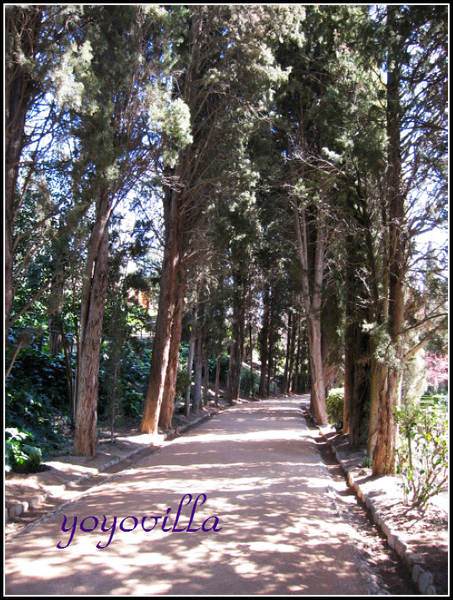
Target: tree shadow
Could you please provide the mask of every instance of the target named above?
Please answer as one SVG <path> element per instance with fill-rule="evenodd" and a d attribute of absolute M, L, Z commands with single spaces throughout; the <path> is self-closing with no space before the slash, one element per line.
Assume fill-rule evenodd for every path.
<path fill-rule="evenodd" d="M 224 413 L 225 418 L 215 419 L 142 461 L 139 467 L 95 489 L 85 498 L 65 507 L 27 535 L 19 536 L 7 547 L 6 591 L 11 594 L 59 595 L 180 595 L 319 594 L 352 595 L 364 586 L 356 568 L 347 537 L 326 491 L 328 483 L 311 438 L 290 406 L 271 415 L 251 412 Z M 71 544 L 60 550 L 56 544 L 67 545 L 71 531 L 62 531 L 62 523 L 68 529 L 76 517 L 77 525 Z M 195 531 L 188 531 L 192 509 L 199 494 L 207 499 L 196 507 L 191 526 Z M 191 494 L 191 503 L 182 507 L 178 524 L 176 519 L 179 503 Z M 144 531 L 141 519 L 150 530 L 153 516 L 160 516 L 159 524 L 150 531 Z M 80 530 L 81 522 L 88 531 L 97 521 L 86 517 L 96 517 L 98 524 L 93 532 Z M 116 525 L 109 544 L 109 529 L 115 521 Z M 164 515 L 167 521 L 162 531 Z M 218 519 L 216 532 L 214 516 Z"/>

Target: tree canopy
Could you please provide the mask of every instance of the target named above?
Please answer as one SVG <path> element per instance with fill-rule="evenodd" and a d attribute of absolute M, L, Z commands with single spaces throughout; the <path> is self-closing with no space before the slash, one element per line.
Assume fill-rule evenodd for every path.
<path fill-rule="evenodd" d="M 375 474 L 394 469 L 395 410 L 411 385 L 407 363 L 426 347 L 429 356 L 446 356 L 447 302 L 448 94 L 448 5 L 5 5 L 5 328 L 8 426 L 43 435 L 32 416 L 40 413 L 43 427 L 51 428 L 50 413 L 64 413 L 75 427 L 75 453 L 94 455 L 99 418 L 115 420 L 119 414 L 141 419 L 143 433 L 171 428 L 176 399 L 186 396 L 185 414 L 207 402 L 210 378 L 223 388 L 225 401 L 233 403 L 245 388 L 250 396 L 310 391 L 312 410 L 321 425 L 328 421 L 326 400 L 330 389 L 345 386 L 343 427 L 353 443 L 367 443 Z M 49 394 L 35 383 L 49 368 L 60 369 L 66 388 Z M 26 364 L 42 365 L 25 377 Z"/>

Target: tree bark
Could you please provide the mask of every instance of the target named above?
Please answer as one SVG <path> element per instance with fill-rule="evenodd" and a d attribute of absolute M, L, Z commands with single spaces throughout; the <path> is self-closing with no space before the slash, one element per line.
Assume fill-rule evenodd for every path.
<path fill-rule="evenodd" d="M 290 358 L 288 370 L 288 387 L 287 385 L 288 394 L 292 394 L 295 388 L 294 383 L 293 375 L 294 369 L 296 346 L 296 338 L 299 328 L 300 323 L 300 318 L 297 312 L 297 320 L 295 319 L 296 315 L 294 315 L 293 319 L 293 323 L 291 332 L 290 353 Z"/>
<path fill-rule="evenodd" d="M 364 432 L 365 407 L 369 396 L 369 352 L 368 335 L 361 330 L 360 323 L 355 323 L 349 328 L 353 330 L 347 333 L 349 339 L 346 343 L 345 352 L 345 413 L 347 420 L 344 424 L 343 433 L 349 433 L 349 444 L 353 446 L 359 445 Z"/>
<path fill-rule="evenodd" d="M 252 323 L 250 319 L 249 322 L 249 335 L 250 357 L 250 372 L 251 386 L 250 395 L 253 400 L 255 397 L 254 374 L 253 361 L 253 348 L 252 327 Z"/>
<path fill-rule="evenodd" d="M 143 433 L 157 434 L 160 413 L 164 395 L 167 369 L 169 363 L 172 328 L 175 311 L 182 237 L 179 209 L 180 190 L 171 188 L 169 183 L 165 186 L 164 201 L 165 244 L 159 300 L 159 304 L 148 386 L 140 429 Z"/>
<path fill-rule="evenodd" d="M 310 273 L 308 239 L 308 229 L 306 221 L 305 208 L 302 208 L 300 215 L 296 199 L 292 199 L 298 246 L 298 252 L 302 270 L 301 280 L 305 313 L 307 325 L 311 387 L 311 395 L 310 406 L 314 413 L 319 424 L 327 425 L 327 415 L 322 350 L 321 321 L 321 298 L 325 252 L 325 226 L 322 211 L 318 210 L 316 225 L 316 245 L 314 250 L 313 269 L 313 283 L 310 283 Z"/>
<path fill-rule="evenodd" d="M 183 312 L 187 281 L 187 272 L 184 268 L 182 259 L 180 258 L 181 271 L 179 277 L 179 282 L 177 289 L 176 304 L 172 323 L 170 349 L 161 411 L 159 419 L 159 424 L 162 429 L 167 430 L 171 429 L 174 409 L 174 403 L 176 391 L 177 378 L 179 359 L 179 347 L 181 338 L 182 326 Z"/>
<path fill-rule="evenodd" d="M 271 383 L 273 367 L 274 349 L 274 341 L 275 319 L 275 295 L 273 292 L 270 299 L 269 331 L 268 344 L 268 361 L 267 376 L 267 393 L 269 397 L 271 394 Z"/>
<path fill-rule="evenodd" d="M 297 339 L 297 345 L 295 359 L 295 368 L 293 390 L 296 394 L 301 393 L 300 376 L 301 352 L 302 347 L 301 340 L 302 334 L 301 327 L 301 323 L 299 319 L 299 323 Z"/>
<path fill-rule="evenodd" d="M 190 343 L 189 347 L 188 366 L 187 368 L 190 380 L 191 380 L 192 376 L 193 360 L 194 356 L 194 352 L 196 340 L 194 328 L 194 324 L 192 324 L 191 333 Z M 189 418 L 190 412 L 190 402 L 191 384 L 190 382 L 186 392 L 185 403 L 185 416 Z"/>
<path fill-rule="evenodd" d="M 233 311 L 232 334 L 230 346 L 230 360 L 226 392 L 226 401 L 231 404 L 238 399 L 239 395 L 240 381 L 242 366 L 242 358 L 244 338 L 245 314 L 244 308 L 242 304 L 243 298 L 240 289 L 242 281 L 240 273 L 236 272 L 234 277 L 236 288 L 233 297 Z"/>
<path fill-rule="evenodd" d="M 346 320 L 344 356 L 344 379 L 345 395 L 343 421 L 343 433 L 349 433 L 349 443 L 354 446 L 359 444 L 363 432 L 365 415 L 365 407 L 370 395 L 370 357 L 369 334 L 362 330 L 362 324 L 366 319 L 366 315 L 362 314 L 358 306 L 364 292 L 355 275 L 355 265 L 359 259 L 357 255 L 356 240 L 355 235 L 349 234 L 346 237 L 347 264 L 345 278 L 345 316 Z"/>
<path fill-rule="evenodd" d="M 202 322 L 198 322 L 197 327 L 197 335 L 195 345 L 195 370 L 194 387 L 193 410 L 195 413 L 199 411 L 201 407 L 202 397 L 202 376 L 203 330 Z"/>
<path fill-rule="evenodd" d="M 239 303 L 239 320 L 238 343 L 238 349 L 237 366 L 235 382 L 234 398 L 236 401 L 239 400 L 240 395 L 240 391 L 242 371 L 242 366 L 244 354 L 245 334 L 245 311 L 242 299 L 242 297 Z"/>
<path fill-rule="evenodd" d="M 321 325 L 320 320 L 311 316 L 307 322 L 307 327 L 309 351 L 309 358 L 311 385 L 310 406 L 316 417 L 318 424 L 323 425 L 327 425 L 328 420 L 327 418 L 326 399 L 324 381 L 324 373 L 322 356 L 321 337 Z"/>
<path fill-rule="evenodd" d="M 219 390 L 220 378 L 221 360 L 221 356 L 218 356 L 217 359 L 216 371 L 215 390 L 215 406 L 218 407 L 219 405 L 218 399 L 219 397 Z"/>
<path fill-rule="evenodd" d="M 292 330 L 293 326 L 292 321 L 292 311 L 288 310 L 287 334 L 286 345 L 286 349 L 284 370 L 281 393 L 286 394 L 288 390 L 289 369 L 290 361 L 291 348 Z"/>
<path fill-rule="evenodd" d="M 387 17 L 389 40 L 387 95 L 387 131 L 388 145 L 387 168 L 387 203 L 389 219 L 389 244 L 388 269 L 389 277 L 388 330 L 390 338 L 392 357 L 389 356 L 387 377 L 380 391 L 381 400 L 377 433 L 377 441 L 374 450 L 372 465 L 373 474 L 390 474 L 394 472 L 396 437 L 395 408 L 399 402 L 401 394 L 403 351 L 400 337 L 404 328 L 405 314 L 405 295 L 404 291 L 405 263 L 404 195 L 402 189 L 402 168 L 400 131 L 401 125 L 400 82 L 400 69 L 397 44 L 398 27 L 397 18 L 400 8 L 396 6 L 387 6 Z"/>
<path fill-rule="evenodd" d="M 109 238 L 108 222 L 109 218 L 109 190 L 105 190 L 101 195 L 97 208 L 97 219 L 90 240 L 87 261 L 85 268 L 82 297 L 80 328 L 80 344 L 78 350 L 77 397 L 74 454 L 81 456 L 94 456 L 96 452 L 97 440 L 97 434 L 96 429 L 101 335 L 108 278 L 108 260 Z"/>
<path fill-rule="evenodd" d="M 203 359 L 204 365 L 204 405 L 208 407 L 209 401 L 209 366 L 208 341 L 205 337 L 204 344 L 204 361 Z"/>
<path fill-rule="evenodd" d="M 266 395 L 266 388 L 267 375 L 268 353 L 269 325 L 269 305 L 270 287 L 268 284 L 265 288 L 263 298 L 263 308 L 262 327 L 259 335 L 260 349 L 260 358 L 261 368 L 260 373 L 259 396 L 263 399 Z"/>
<path fill-rule="evenodd" d="M 238 346 L 239 342 L 238 337 L 239 323 L 238 325 L 239 313 L 237 303 L 234 303 L 233 310 L 233 326 L 232 337 L 230 343 L 230 358 L 227 383 L 225 398 L 228 404 L 233 404 L 235 397 L 235 385 L 238 366 L 237 364 L 238 358 Z"/>

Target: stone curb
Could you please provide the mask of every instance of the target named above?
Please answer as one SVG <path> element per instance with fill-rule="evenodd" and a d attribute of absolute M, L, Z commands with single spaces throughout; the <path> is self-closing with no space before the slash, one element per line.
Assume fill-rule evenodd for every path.
<path fill-rule="evenodd" d="M 309 416 L 313 423 L 315 423 L 323 438 L 333 451 L 336 459 L 342 468 L 347 478 L 348 483 L 354 490 L 356 494 L 366 505 L 372 514 L 373 520 L 387 538 L 388 543 L 391 548 L 397 552 L 411 575 L 413 582 L 418 585 L 419 590 L 422 595 L 437 595 L 433 580 L 432 574 L 425 570 L 417 563 L 419 556 L 409 550 L 396 531 L 391 529 L 388 525 L 371 498 L 361 489 L 359 484 L 355 481 L 352 473 L 348 468 L 347 464 L 341 458 L 335 447 L 330 444 L 329 440 L 320 427 L 307 410 Z"/>
<path fill-rule="evenodd" d="M 124 455 L 113 459 L 106 463 L 101 465 L 94 472 L 82 475 L 77 478 L 65 483 L 61 488 L 68 489 L 73 485 L 89 479 L 101 473 L 107 469 L 137 454 L 144 449 L 153 446 L 151 442 L 150 444 L 144 444 Z M 5 506 L 5 524 L 10 520 L 27 512 L 39 504 L 46 501 L 50 494 L 45 492 L 37 495 L 29 501 L 16 502 L 8 508 Z M 186 424 L 182 425 L 171 432 L 163 434 L 158 436 L 159 440 L 164 441 L 176 434 L 178 436 L 187 429 L 209 419 L 218 413 L 219 409 L 212 409 L 208 414 L 204 414 L 190 422 Z"/>

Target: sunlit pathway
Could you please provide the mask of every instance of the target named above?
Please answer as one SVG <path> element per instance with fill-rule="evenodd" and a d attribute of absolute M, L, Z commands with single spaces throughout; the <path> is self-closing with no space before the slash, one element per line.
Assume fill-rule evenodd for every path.
<path fill-rule="evenodd" d="M 327 489 L 329 479 L 301 414 L 300 398 L 268 401 L 237 406 L 207 422 L 191 433 L 172 442 L 115 481 L 97 488 L 92 494 L 69 506 L 6 546 L 6 593 L 22 595 L 151 595 L 156 594 L 207 595 L 276 594 L 367 595 L 367 586 L 348 533 L 348 526 L 338 517 Z M 61 531 L 65 514 L 67 529 L 77 517 L 77 527 L 70 543 L 72 532 Z M 175 528 L 185 531 L 172 531 L 181 499 L 185 503 Z M 165 517 L 170 510 L 163 532 L 161 517 L 153 530 L 153 516 Z M 195 531 L 186 531 L 197 496 L 199 500 L 190 528 Z"/>

